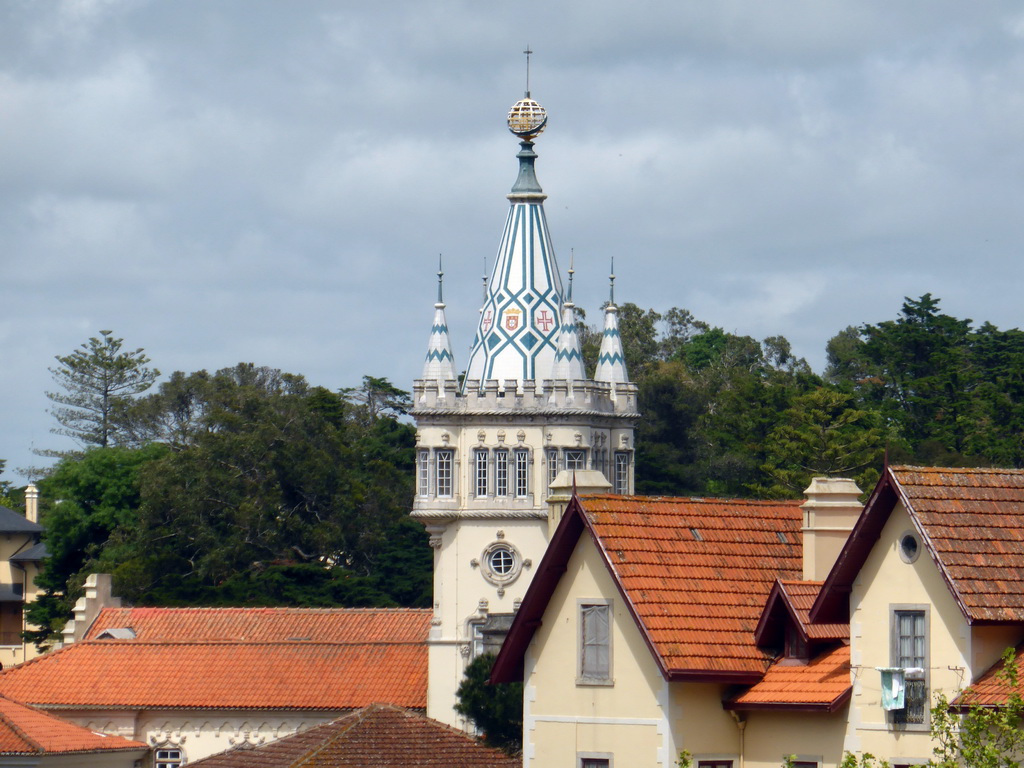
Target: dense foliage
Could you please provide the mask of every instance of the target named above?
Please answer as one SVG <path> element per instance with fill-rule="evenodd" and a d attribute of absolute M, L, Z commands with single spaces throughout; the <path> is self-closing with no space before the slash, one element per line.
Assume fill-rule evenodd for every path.
<path fill-rule="evenodd" d="M 367 378 L 363 388 L 345 395 L 308 385 L 302 377 L 248 364 L 214 373 L 175 374 L 156 391 L 126 410 L 121 428 L 141 447 L 91 448 L 79 458 L 65 458 L 41 485 L 46 541 L 51 553 L 40 580 L 46 596 L 29 609 L 32 622 L 55 630 L 65 620 L 88 572 L 112 572 L 116 591 L 130 601 L 151 604 L 263 604 L 374 606 L 429 604 L 431 557 L 424 530 L 405 516 L 412 493 L 414 430 L 398 420 L 408 398 L 384 380 Z"/>
<path fill-rule="evenodd" d="M 484 741 L 490 746 L 499 748 L 513 755 L 520 753 L 522 748 L 523 706 L 523 683 L 505 683 L 493 685 L 488 683 L 495 659 L 494 654 L 484 654 L 476 658 L 467 666 L 457 692 L 456 712 L 468 718 L 483 735 Z"/>

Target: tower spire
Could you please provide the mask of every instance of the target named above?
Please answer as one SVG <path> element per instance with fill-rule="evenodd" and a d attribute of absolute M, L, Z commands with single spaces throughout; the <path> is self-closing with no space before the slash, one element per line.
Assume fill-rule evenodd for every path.
<path fill-rule="evenodd" d="M 572 285 L 574 273 L 574 250 L 571 250 L 570 263 L 568 274 L 568 284 L 567 297 L 562 309 L 561 321 L 558 342 L 552 372 L 552 378 L 558 380 L 576 381 L 586 378 L 585 369 L 583 363 L 572 297 Z"/>
<path fill-rule="evenodd" d="M 594 377 L 596 381 L 615 383 L 628 381 L 628 377 L 618 324 L 617 309 L 614 299 L 614 256 L 611 261 L 610 284 L 610 299 L 605 310 L 605 321 L 598 361 Z"/>
<path fill-rule="evenodd" d="M 443 272 L 442 257 L 439 253 L 437 299 L 424 365 L 422 379 L 433 382 L 437 382 L 439 395 L 443 397 L 445 381 L 455 380 L 454 367 L 454 362 L 445 314 L 445 305 L 443 301 Z"/>
<path fill-rule="evenodd" d="M 489 282 L 485 280 L 485 296 L 467 370 L 466 387 L 482 387 L 487 380 L 497 380 L 502 387 L 509 381 L 515 381 L 518 389 L 527 381 L 540 383 L 551 378 L 560 328 L 559 318 L 563 299 L 560 275 L 550 239 L 543 204 L 546 197 L 536 177 L 534 141 L 547 126 L 547 112 L 528 95 L 511 106 L 507 118 L 509 130 L 520 139 L 518 175 L 509 195 L 510 210 Z M 527 47 L 527 56 L 533 52 Z"/>

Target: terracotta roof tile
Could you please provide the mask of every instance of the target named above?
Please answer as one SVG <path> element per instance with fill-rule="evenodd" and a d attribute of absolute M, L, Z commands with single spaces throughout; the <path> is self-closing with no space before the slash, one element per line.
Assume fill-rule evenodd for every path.
<path fill-rule="evenodd" d="M 802 514 L 798 501 L 772 502 L 737 500 L 590 496 L 582 499 L 583 509 L 604 556 L 635 612 L 665 670 L 691 673 L 718 672 L 761 674 L 771 660 L 754 645 L 753 634 L 768 594 L 777 578 L 795 579 L 800 575 L 802 555 L 800 529 Z"/>
<path fill-rule="evenodd" d="M 771 666 L 761 681 L 730 701 L 727 706 L 732 709 L 780 708 L 818 709 L 833 711 L 844 703 L 851 693 L 850 667 L 850 650 L 848 645 L 841 645 L 820 655 L 805 665 L 789 665 L 777 662 Z"/>
<path fill-rule="evenodd" d="M 4 697 L 0 697 L 0 754 L 85 753 L 92 752 L 148 750 L 147 745 L 115 736 L 105 735 L 83 728 L 41 711 L 21 704 Z"/>
<path fill-rule="evenodd" d="M 951 707 L 964 708 L 974 705 L 985 706 L 996 706 L 1006 703 L 1011 688 L 1001 679 L 999 672 L 1003 669 L 1003 662 L 1001 658 L 995 664 L 982 674 L 980 678 L 951 702 Z M 1024 695 L 1024 643 L 1015 648 L 1015 664 L 1018 683 L 1018 693 Z"/>
<path fill-rule="evenodd" d="M 316 642 L 374 642 L 378 641 L 423 642 L 429 629 L 430 609 L 327 609 L 305 608 L 170 608 L 137 607 L 133 608 L 108 608 L 101 611 L 87 632 L 85 639 L 95 639 L 105 630 L 130 627 L 139 641 L 191 641 L 224 640 L 258 642 L 294 640 L 300 638 Z"/>
<path fill-rule="evenodd" d="M 329 643 L 300 641 L 255 643 L 229 642 L 141 642 L 134 640 L 97 640 L 78 643 L 0 673 L 0 694 L 43 707 L 128 707 L 310 709 L 353 709 L 382 701 L 413 708 L 426 708 L 427 647 L 425 629 L 419 642 L 389 641 Z"/>
<path fill-rule="evenodd" d="M 255 749 L 233 750 L 191 764 L 203 768 L 386 768 L 448 768 L 453 765 L 462 768 L 519 768 L 521 760 L 482 745 L 466 734 L 423 716 L 389 706 L 375 705 L 356 713 Z"/>
<path fill-rule="evenodd" d="M 920 523 L 929 547 L 940 561 L 963 608 L 972 621 L 1024 621 L 1024 511 L 1024 470 L 992 469 L 931 468 L 895 466 L 890 471 L 914 516 Z"/>

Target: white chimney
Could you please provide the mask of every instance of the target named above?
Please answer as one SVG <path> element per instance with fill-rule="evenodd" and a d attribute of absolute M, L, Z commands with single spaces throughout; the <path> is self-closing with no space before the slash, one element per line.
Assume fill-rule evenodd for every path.
<path fill-rule="evenodd" d="M 803 537 L 803 580 L 822 581 L 827 577 L 861 512 L 863 506 L 859 500 L 861 490 L 852 479 L 844 478 L 814 477 L 805 492 L 806 502 L 800 506 L 804 512 L 802 533 Z"/>
<path fill-rule="evenodd" d="M 38 523 L 38 506 L 39 492 L 34 483 L 29 483 L 26 487 L 24 492 L 25 504 L 25 515 L 28 521 L 34 523 Z"/>

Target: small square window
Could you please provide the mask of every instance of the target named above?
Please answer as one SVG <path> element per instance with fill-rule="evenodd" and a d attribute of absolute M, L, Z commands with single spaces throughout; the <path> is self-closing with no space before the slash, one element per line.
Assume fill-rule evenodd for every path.
<path fill-rule="evenodd" d="M 184 764 L 184 755 L 182 749 L 173 749 L 164 748 L 156 750 L 154 765 L 156 768 L 178 768 Z"/>

